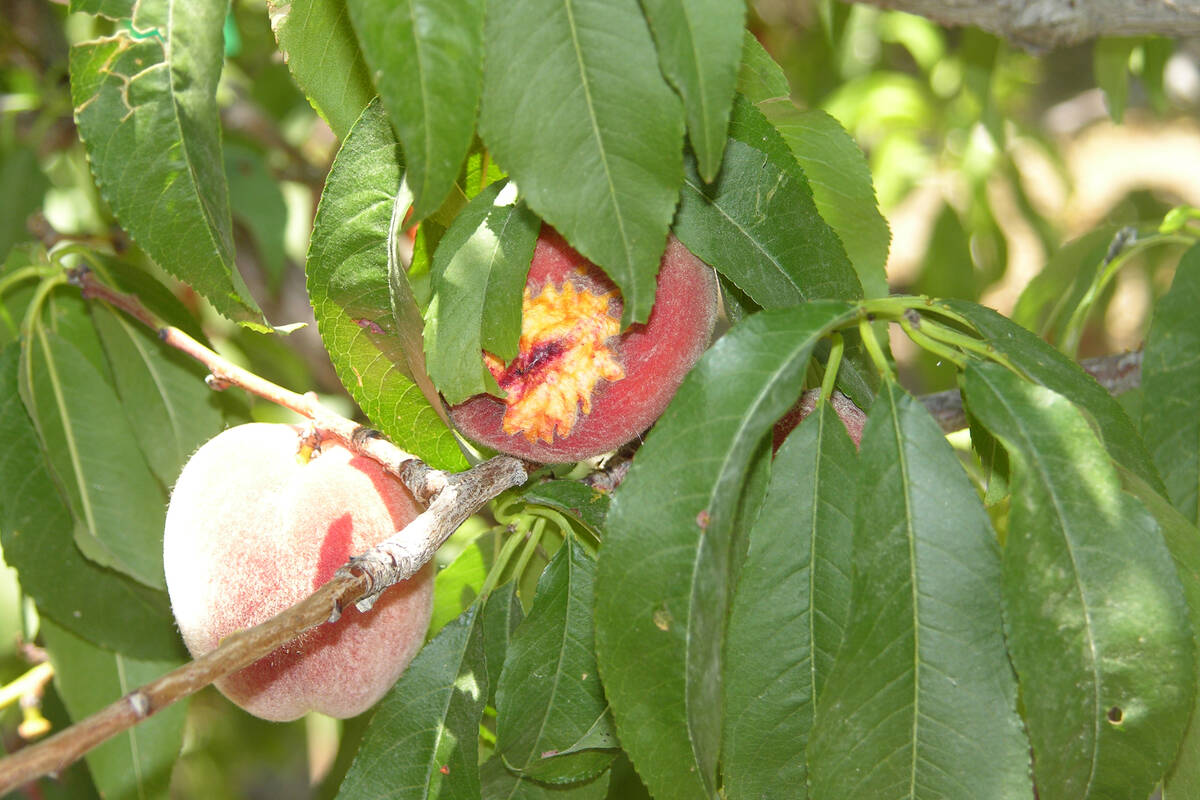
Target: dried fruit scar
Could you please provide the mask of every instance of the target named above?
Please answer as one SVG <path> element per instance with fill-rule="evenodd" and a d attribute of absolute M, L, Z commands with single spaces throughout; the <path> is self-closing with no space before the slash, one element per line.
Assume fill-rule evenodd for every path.
<path fill-rule="evenodd" d="M 470 439 L 506 453 L 544 463 L 572 462 L 613 450 L 640 434 L 662 413 L 685 375 L 709 343 L 718 308 L 717 282 L 712 270 L 671 237 L 660 265 L 655 303 L 649 321 L 620 332 L 621 294 L 601 270 L 576 253 L 552 228 L 544 228 L 535 250 L 524 294 L 520 353 L 508 364 L 485 352 L 482 359 L 506 395 L 503 399 L 480 394 L 451 409 L 451 417 Z"/>

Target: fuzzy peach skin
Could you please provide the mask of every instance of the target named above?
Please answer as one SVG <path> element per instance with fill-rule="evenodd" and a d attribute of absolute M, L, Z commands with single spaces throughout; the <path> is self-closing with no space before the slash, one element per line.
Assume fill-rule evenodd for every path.
<path fill-rule="evenodd" d="M 188 649 L 195 658 L 215 648 L 223 637 L 266 620 L 312 593 L 349 559 L 406 526 L 420 511 L 405 488 L 373 462 L 327 440 L 307 463 L 299 456 L 300 429 L 282 424 L 245 424 L 225 431 L 201 447 L 188 462 L 174 487 L 166 519 L 164 557 L 167 584 L 174 614 Z M 428 567 L 412 579 L 388 589 L 368 614 L 349 607 L 337 623 L 322 625 L 240 671 L 218 681 L 215 686 L 235 704 L 264 719 L 287 722 L 313 710 L 341 718 L 357 715 L 373 705 L 394 683 L 422 645 L 432 611 L 432 575 Z"/>
<path fill-rule="evenodd" d="M 714 271 L 688 251 L 675 237 L 670 237 L 659 268 L 655 304 L 647 322 L 619 332 L 622 303 L 619 291 L 601 270 L 571 248 L 558 233 L 546 225 L 538 238 L 525 288 L 520 353 L 509 365 L 485 352 L 482 357 L 506 396 L 477 395 L 450 409 L 451 418 L 467 438 L 501 452 L 541 463 L 573 462 L 609 452 L 639 436 L 661 415 L 688 371 L 709 344 L 719 307 L 718 285 Z"/>

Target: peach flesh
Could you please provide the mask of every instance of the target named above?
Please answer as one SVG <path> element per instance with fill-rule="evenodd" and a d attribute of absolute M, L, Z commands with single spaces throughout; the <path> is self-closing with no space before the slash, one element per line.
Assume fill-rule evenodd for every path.
<path fill-rule="evenodd" d="M 612 451 L 640 435 L 661 415 L 686 374 L 709 344 L 719 307 L 716 273 L 670 236 L 660 267 L 654 308 L 648 321 L 618 334 L 622 306 L 619 292 L 602 271 L 571 248 L 554 229 L 544 227 L 531 262 L 524 306 L 521 353 L 507 367 L 486 353 L 485 360 L 507 395 L 505 399 L 479 394 L 450 409 L 452 419 L 469 439 L 502 452 L 542 463 L 563 463 L 577 461 Z M 531 303 L 549 298 L 561 305 L 565 296 L 579 308 L 595 308 L 599 298 L 607 308 L 572 325 L 558 317 L 559 308 L 549 307 L 541 315 L 545 330 L 565 335 L 530 336 Z M 513 402 L 526 394 L 534 398 L 529 408 L 515 412 Z"/>
<path fill-rule="evenodd" d="M 202 446 L 186 465 L 172 492 L 164 539 L 164 564 L 172 607 L 187 648 L 196 657 L 213 650 L 224 636 L 266 620 L 312 593 L 353 555 L 392 535 L 420 513 L 407 490 L 372 461 L 328 440 L 307 464 L 299 458 L 300 429 L 287 425 L 249 424 L 227 430 Z M 385 592 L 372 610 L 363 615 L 351 606 L 336 623 L 322 625 L 240 671 L 218 681 L 215 686 L 232 701 L 256 716 L 279 722 L 294 719 L 311 710 L 342 718 L 357 715 L 375 703 L 394 683 L 422 645 L 432 610 L 432 574 L 429 569 Z"/>

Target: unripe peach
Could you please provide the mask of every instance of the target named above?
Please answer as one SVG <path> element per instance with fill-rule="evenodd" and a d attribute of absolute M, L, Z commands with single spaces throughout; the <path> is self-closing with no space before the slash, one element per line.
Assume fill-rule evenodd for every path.
<path fill-rule="evenodd" d="M 671 236 L 661 261 L 654 306 L 648 321 L 621 332 L 622 298 L 616 287 L 601 270 L 571 248 L 553 228 L 544 227 L 535 248 L 524 294 L 520 354 L 508 365 L 486 352 L 482 358 L 506 396 L 477 395 L 450 409 L 451 418 L 467 437 L 495 450 L 542 463 L 574 462 L 613 450 L 637 437 L 660 416 L 690 368 L 709 344 L 718 311 L 718 286 L 714 272 Z"/>
<path fill-rule="evenodd" d="M 173 611 L 187 647 L 196 658 L 212 650 L 229 634 L 262 622 L 313 593 L 351 558 L 408 525 L 420 512 L 407 490 L 372 460 L 354 454 L 333 441 L 322 442 L 320 451 L 306 459 L 301 453 L 301 430 L 291 425 L 245 424 L 225 431 L 201 447 L 188 462 L 175 485 L 166 518 L 164 565 Z M 336 623 L 326 623 L 215 684 L 230 700 L 256 716 L 277 721 L 294 719 L 313 709 L 340 718 L 357 715 L 375 703 L 394 683 L 422 645 L 432 610 L 432 575 L 428 567 L 413 578 L 388 589 L 365 615 L 350 606 Z"/>

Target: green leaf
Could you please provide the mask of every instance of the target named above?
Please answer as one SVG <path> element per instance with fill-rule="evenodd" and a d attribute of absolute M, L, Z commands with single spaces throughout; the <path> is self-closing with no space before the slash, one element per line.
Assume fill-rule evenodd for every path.
<path fill-rule="evenodd" d="M 382 3 L 369 0 L 348 0 L 347 6 L 384 105 L 399 134 L 409 171 L 408 181 L 413 193 L 413 220 L 417 222 L 437 210 L 451 190 L 472 142 L 482 82 L 483 37 L 485 0 L 403 0 L 397 3 Z"/>
<path fill-rule="evenodd" d="M 516 197 L 516 185 L 500 182 L 488 186 L 461 211 L 442 238 L 434 257 L 431 272 L 432 299 L 425 314 L 425 348 L 428 373 L 451 406 L 483 392 L 500 394 L 500 389 L 481 358 L 483 349 L 508 362 L 517 355 L 521 326 L 521 299 L 541 223 Z"/>
<path fill-rule="evenodd" d="M 69 7 L 71 12 L 82 12 L 106 16 L 112 19 L 129 18 L 133 13 L 134 0 L 70 0 Z"/>
<path fill-rule="evenodd" d="M 623 326 L 647 320 L 654 300 L 657 272 L 679 191 L 683 121 L 681 104 L 662 76 L 650 32 L 636 0 L 492 0 L 487 17 L 484 84 L 479 133 L 496 159 L 518 185 L 529 207 L 554 227 L 583 255 L 601 267 L 618 286 L 624 299 Z"/>
<path fill-rule="evenodd" d="M 93 321 L 104 345 L 113 373 L 119 398 L 136 441 L 153 472 L 163 486 L 173 485 L 188 458 L 204 443 L 223 429 L 223 419 L 214 394 L 204 382 L 204 372 L 194 360 L 165 345 L 148 329 L 98 303 L 92 310 Z"/>
<path fill-rule="evenodd" d="M 810 784 L 813 797 L 1032 797 L 1027 743 L 1016 711 L 1017 691 L 1005 650 L 1002 616 L 1000 556 L 990 522 L 954 451 L 921 403 L 886 380 L 869 415 L 861 445 L 855 502 L 851 614 L 842 645 L 818 702 L 809 748 Z"/>
<path fill-rule="evenodd" d="M 609 495 L 582 482 L 573 480 L 554 480 L 534 485 L 521 496 L 525 502 L 546 506 L 568 514 L 575 518 L 596 532 L 603 532 L 610 501 Z"/>
<path fill-rule="evenodd" d="M 889 289 L 884 269 L 890 240 L 889 226 L 879 211 L 871 176 L 866 159 L 857 144 L 835 119 L 820 109 L 801 111 L 787 98 L 760 103 L 759 108 L 784 139 L 807 177 L 818 212 L 838 236 L 868 298 L 888 296 Z"/>
<path fill-rule="evenodd" d="M 431 638 L 444 626 L 458 616 L 475 601 L 494 562 L 496 549 L 494 533 L 488 532 L 477 537 L 462 550 L 449 565 L 437 573 L 434 590 L 434 608 L 428 634 Z"/>
<path fill-rule="evenodd" d="M 558 798 L 565 800 L 603 800 L 608 794 L 610 773 L 605 772 L 589 781 L 559 785 L 550 785 L 536 782 L 507 769 L 500 757 L 495 756 L 480 767 L 480 777 L 482 785 L 482 796 L 488 800 L 554 800 Z"/>
<path fill-rule="evenodd" d="M 43 460 L 37 434 L 18 394 L 20 347 L 14 343 L 0 352 L 0 439 L 6 443 L 0 450 L 0 542 L 6 563 L 18 570 L 23 591 L 37 603 L 39 613 L 88 641 L 139 659 L 160 660 L 180 657 L 184 653 L 165 591 L 156 591 L 85 559 L 74 544 L 74 521 Z"/>
<path fill-rule="evenodd" d="M 1023 289 L 1012 314 L 1012 320 L 1045 338 L 1055 339 L 1057 333 L 1081 298 L 1085 289 L 1091 282 L 1118 230 L 1117 226 L 1105 225 L 1061 246 L 1052 254 L 1044 267 Z"/>
<path fill-rule="evenodd" d="M 1101 37 L 1093 44 L 1093 73 L 1098 86 L 1104 91 L 1110 116 L 1114 122 L 1121 123 L 1128 98 L 1129 78 L 1129 64 L 1131 53 L 1140 40 L 1130 37 Z"/>
<path fill-rule="evenodd" d="M 153 588 L 165 588 L 162 561 L 162 538 L 165 521 L 165 495 L 148 467 L 114 389 L 71 341 L 38 325 L 22 351 L 21 395 L 34 421 L 51 465 L 66 492 L 79 525 L 75 541 L 90 559 L 126 574 Z"/>
<path fill-rule="evenodd" d="M 9 191 L 0 196 L 0 258 L 6 257 L 13 244 L 31 238 L 27 225 L 28 217 L 42 208 L 46 190 L 50 188 L 50 182 L 39 166 L 37 152 L 35 148 L 20 145 L 9 147 L 0 144 L 0 186 L 11 187 L 20 187 L 20 191 Z"/>
<path fill-rule="evenodd" d="M 221 153 L 216 88 L 223 61 L 223 27 L 228 4 L 214 0 L 172 1 L 165 41 L 157 35 L 135 40 L 129 31 L 73 46 L 70 59 L 71 88 L 76 122 L 100 191 L 122 225 L 155 262 L 193 287 L 227 317 L 262 328 L 264 319 L 236 269 L 229 200 Z"/>
<path fill-rule="evenodd" d="M 722 758 L 725 790 L 732 797 L 772 796 L 787 786 L 803 786 L 806 780 L 805 748 L 812 723 L 814 701 L 824 687 L 849 617 L 853 498 L 847 487 L 852 486 L 856 452 L 835 412 L 825 403 L 819 411 L 806 418 L 788 438 L 775 457 L 766 502 L 751 531 L 749 551 L 738 582 L 725 642 L 725 732 Z"/>
<path fill-rule="evenodd" d="M 172 770 L 182 748 L 188 702 L 184 700 L 162 709 L 149 718 L 88 751 L 85 757 L 97 789 L 103 797 L 113 800 L 167 798 Z M 41 620 L 40 631 L 55 670 L 55 683 L 73 721 L 78 721 L 182 664 L 182 661 L 144 661 L 98 648 L 47 620 Z"/>
<path fill-rule="evenodd" d="M 1127 467 L 1161 493 L 1165 493 L 1162 482 L 1141 439 L 1128 416 L 1117 401 L 1086 372 L 1062 353 L 1022 327 L 989 308 L 961 300 L 948 300 L 933 304 L 935 308 L 940 305 L 969 321 L 996 351 L 1006 357 L 1034 381 L 1064 396 L 1087 412 L 1114 461 Z"/>
<path fill-rule="evenodd" d="M 724 275 L 762 308 L 796 305 L 815 298 L 852 299 L 863 297 L 862 287 L 837 236 L 819 214 L 806 178 L 788 147 L 761 112 L 739 96 L 735 103 L 729 141 L 720 175 L 714 184 L 704 185 L 690 157 L 674 231 L 686 247 Z"/>
<path fill-rule="evenodd" d="M 431 798 L 479 798 L 478 750 L 479 723 L 488 692 L 483 632 L 479 605 L 473 605 L 426 644 L 399 680 L 379 704 L 359 750 L 337 796 L 346 800 L 394 798 L 408 800 Z"/>
<path fill-rule="evenodd" d="M 613 753 L 592 749 L 562 755 L 592 731 L 599 720 L 610 731 L 612 723 L 597 670 L 594 651 L 592 610 L 595 561 L 570 535 L 541 575 L 530 613 L 513 634 L 497 689 L 497 751 L 510 769 L 529 777 L 555 784 L 584 780 L 601 774 L 612 761 Z"/>
<path fill-rule="evenodd" d="M 1142 387 L 1147 397 L 1154 400 L 1144 403 L 1141 424 L 1144 440 L 1166 487 L 1166 495 L 1180 512 L 1194 523 L 1200 522 L 1197 494 L 1200 483 L 1200 328 L 1196 324 L 1196 310 L 1200 305 L 1200 246 L 1193 246 L 1180 259 L 1170 291 L 1158 302 L 1145 347 L 1142 368 Z"/>
<path fill-rule="evenodd" d="M 830 330 L 853 319 L 852 305 L 815 301 L 799 307 L 764 312 L 750 317 L 726 334 L 699 360 L 648 437 L 614 497 L 599 558 L 595 611 L 597 656 L 622 743 L 653 795 L 660 799 L 714 797 L 722 720 L 721 647 L 740 535 L 733 529 L 746 474 L 773 424 L 797 401 L 814 344 Z"/>
<path fill-rule="evenodd" d="M 1125 489 L 1140 500 L 1157 520 L 1172 558 L 1186 598 L 1190 617 L 1193 621 L 1192 634 L 1196 652 L 1200 655 L 1200 631 L 1193 622 L 1200 618 L 1200 532 L 1195 523 L 1185 518 L 1165 499 L 1155 492 L 1143 481 L 1117 465 Z M 1173 800 L 1200 796 L 1200 696 L 1198 692 L 1178 758 L 1164 780 L 1163 800 Z"/>
<path fill-rule="evenodd" d="M 778 98 L 788 98 L 790 94 L 790 86 L 782 69 L 750 31 L 746 30 L 743 34 L 742 58 L 736 88 L 737 93 L 744 96 L 752 103 L 756 104 L 766 100 Z"/>
<path fill-rule="evenodd" d="M 1182 590 L 1158 524 L 1140 502 L 1122 492 L 1112 462 L 1085 419 L 1068 400 L 1043 387 L 1030 384 L 998 365 L 968 366 L 963 383 L 972 413 L 1005 445 L 1013 465 L 1012 498 L 1003 568 L 1009 652 L 1020 681 L 1026 723 L 1033 746 L 1036 778 L 1040 798 L 1146 797 L 1169 767 L 1178 750 L 1196 694 L 1193 635 Z"/>
<path fill-rule="evenodd" d="M 345 139 L 355 121 L 376 93 L 359 47 L 345 3 L 340 0 L 267 0 L 272 28 L 289 69 L 311 103 L 340 139 Z"/>
<path fill-rule="evenodd" d="M 742 50 L 746 9 L 743 0 L 642 0 L 642 6 L 655 39 L 661 70 L 682 98 L 690 143 L 705 181 L 713 181 L 720 167 Z"/>
<path fill-rule="evenodd" d="M 249 148 L 225 141 L 225 172 L 229 187 L 233 216 L 244 226 L 253 240 L 261 267 L 269 279 L 272 287 L 277 290 L 285 267 L 285 233 L 287 229 L 287 208 L 280 183 L 268 169 L 263 155 Z"/>
<path fill-rule="evenodd" d="M 398 146 L 378 100 L 367 109 L 342 146 L 328 176 L 316 216 L 306 269 L 308 290 L 323 341 L 341 381 L 376 427 L 400 447 L 440 469 L 462 470 L 467 465 L 452 433 L 413 380 L 392 309 L 388 239 L 403 168 Z"/>
<path fill-rule="evenodd" d="M 489 689 L 488 704 L 494 707 L 496 703 L 496 695 L 504 663 L 515 631 L 522 622 L 524 615 L 515 581 L 510 581 L 493 591 L 484 604 L 482 624 L 484 635 L 484 645 Z"/>

